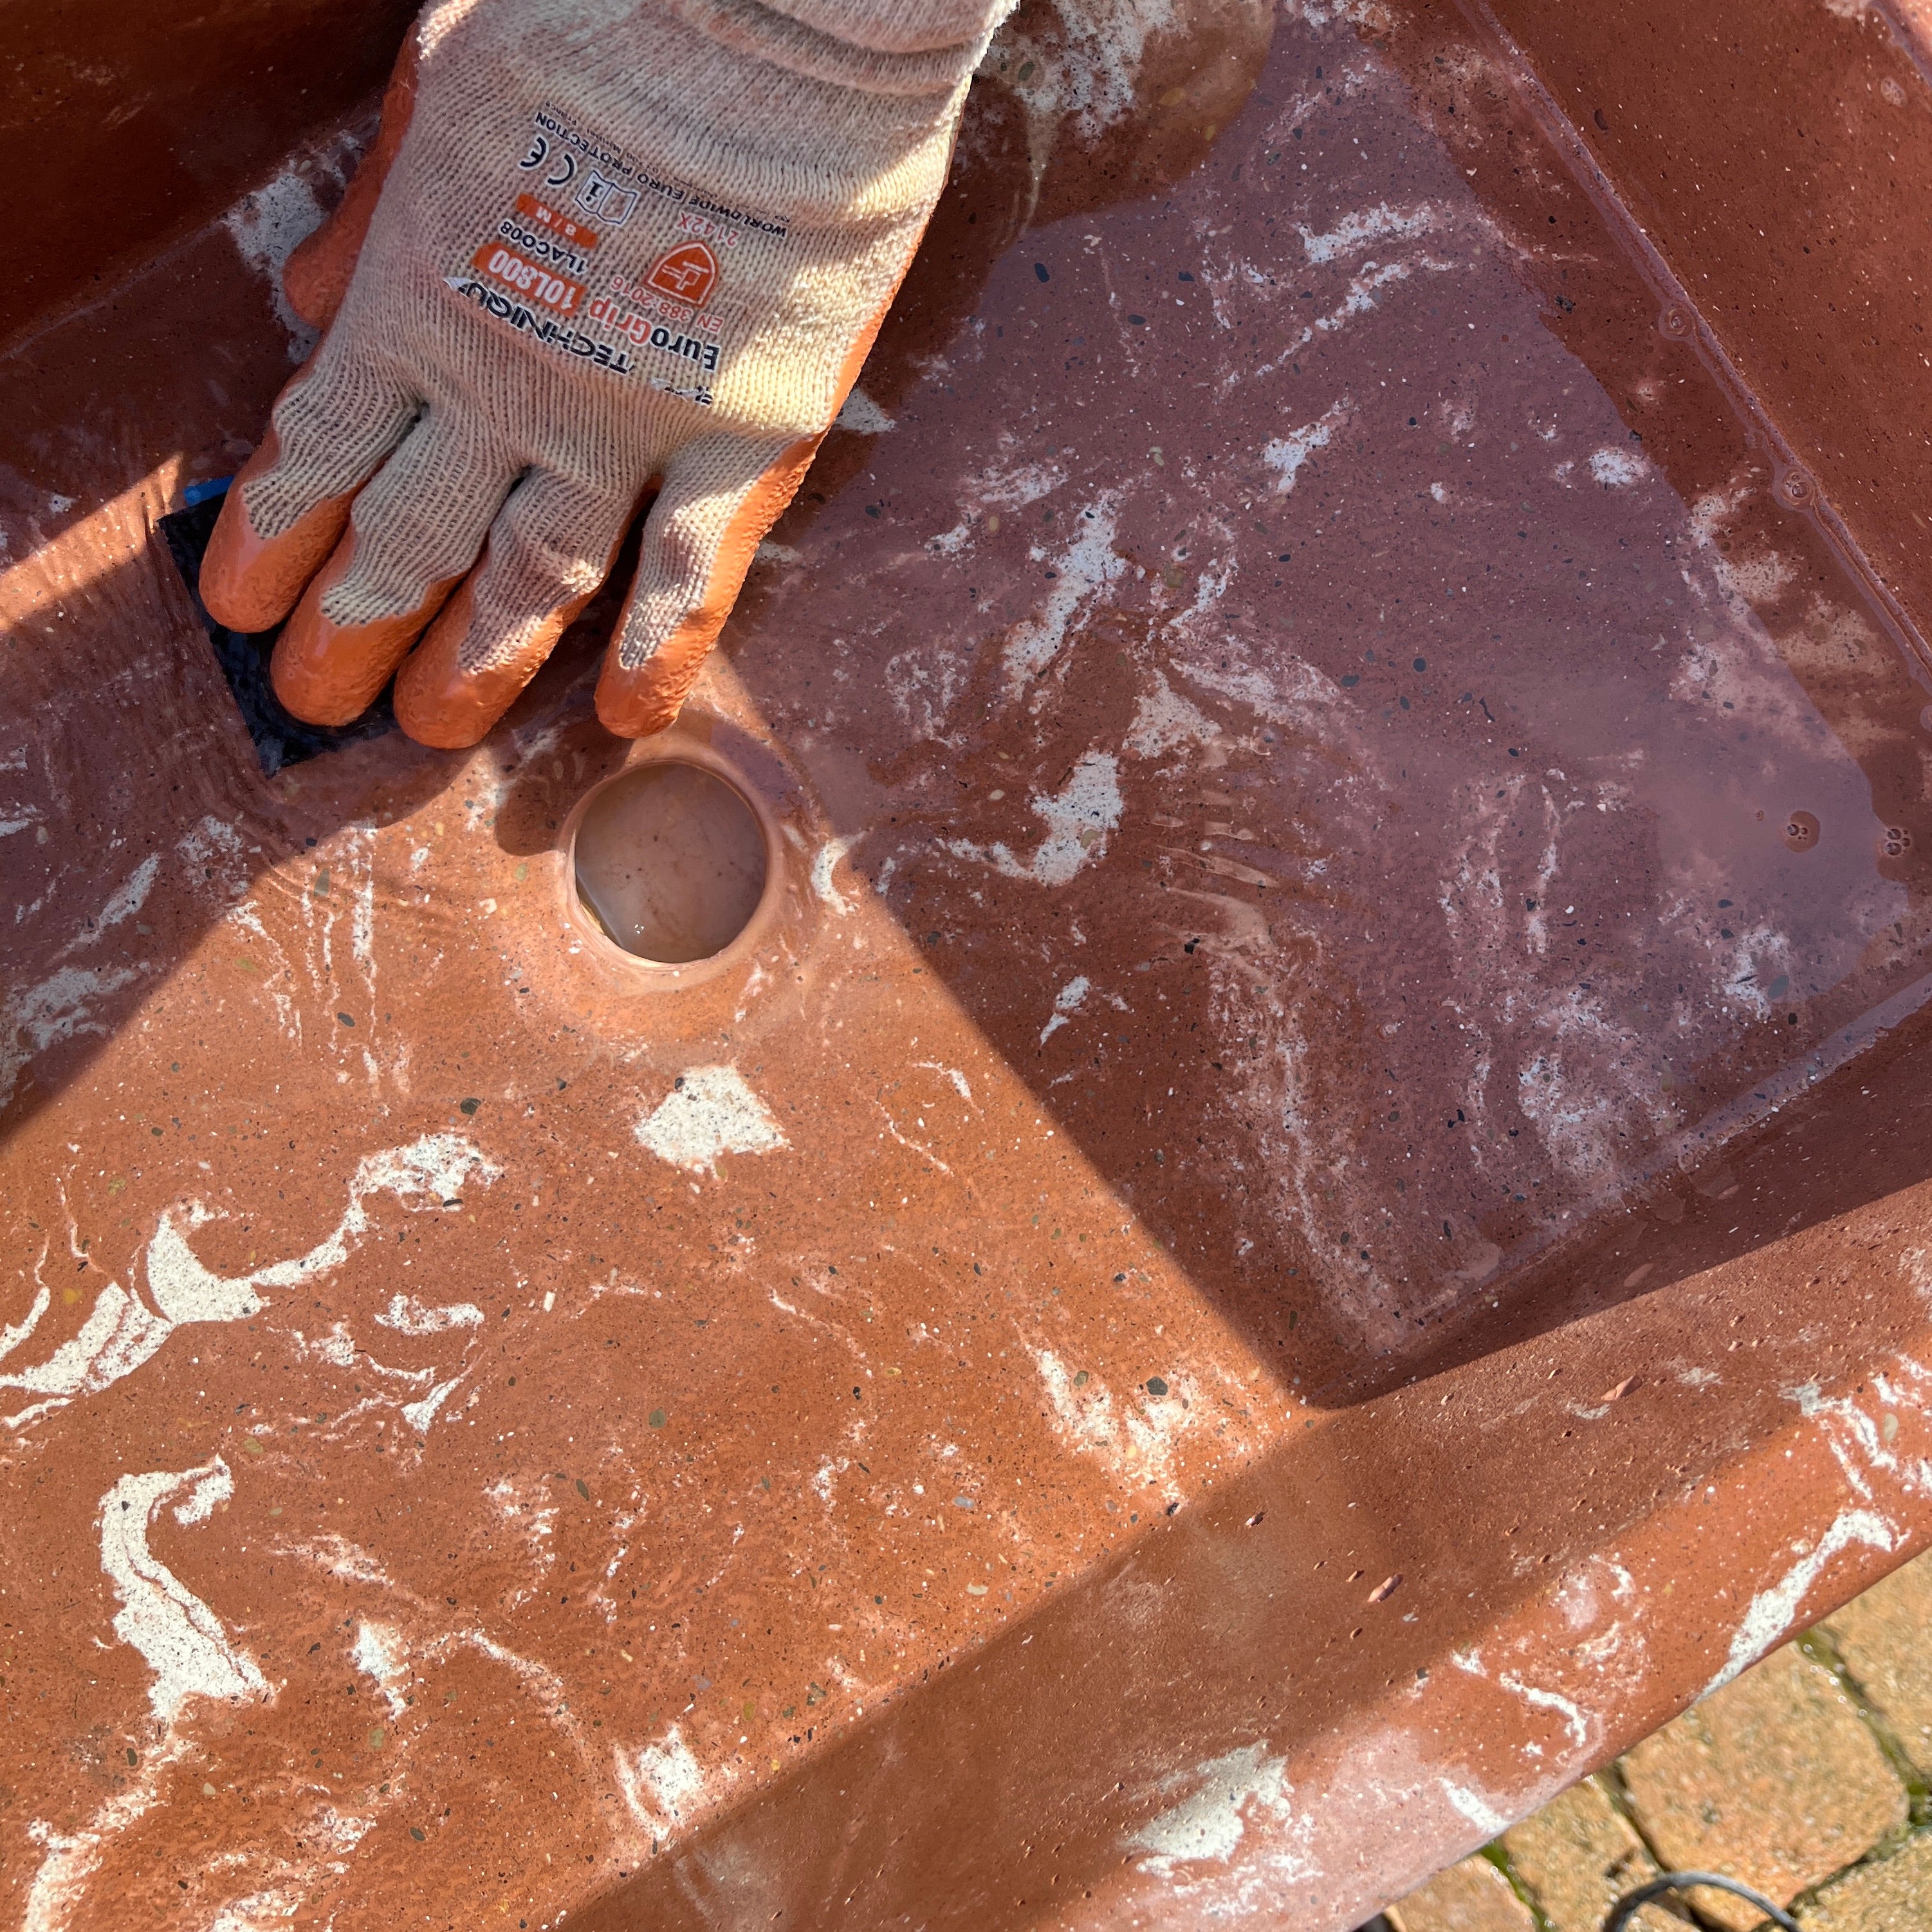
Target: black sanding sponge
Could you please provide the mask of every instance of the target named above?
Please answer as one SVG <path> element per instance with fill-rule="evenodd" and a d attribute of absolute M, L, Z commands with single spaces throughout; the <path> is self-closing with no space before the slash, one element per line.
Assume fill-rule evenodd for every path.
<path fill-rule="evenodd" d="M 160 518 L 158 526 L 190 592 L 244 723 L 256 748 L 264 776 L 348 743 L 385 734 L 395 725 L 388 690 L 362 716 L 345 728 L 317 727 L 295 718 L 280 705 L 269 681 L 269 656 L 279 629 L 258 634 L 238 633 L 218 624 L 200 603 L 198 587 L 201 562 L 218 517 L 229 479 L 190 486 L 185 494 L 186 508 Z"/>

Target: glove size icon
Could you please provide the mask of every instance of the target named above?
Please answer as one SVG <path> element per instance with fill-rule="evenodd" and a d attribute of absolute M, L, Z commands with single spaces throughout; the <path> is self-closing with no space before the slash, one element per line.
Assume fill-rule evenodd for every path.
<path fill-rule="evenodd" d="M 588 251 L 596 248 L 601 238 L 598 231 L 564 214 L 532 195 L 525 193 L 518 194 L 515 206 L 518 213 L 530 223 L 550 232 L 567 245 Z"/>
<path fill-rule="evenodd" d="M 710 249 L 700 242 L 688 242 L 668 250 L 658 260 L 645 279 L 648 287 L 695 308 L 706 302 L 718 278 L 718 266 Z"/>

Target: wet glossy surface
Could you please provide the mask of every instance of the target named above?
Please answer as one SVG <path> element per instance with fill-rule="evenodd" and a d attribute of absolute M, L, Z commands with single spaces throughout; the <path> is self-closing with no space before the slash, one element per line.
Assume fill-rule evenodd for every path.
<path fill-rule="evenodd" d="M 1923 358 L 1923 290 L 1932 264 L 1922 212 L 1932 156 L 1932 11 L 1920 0 L 1838 7 L 1821 0 L 1727 0 L 1694 9 L 1640 3 L 1582 18 L 1548 0 L 1479 0 L 1476 9 L 1513 37 L 1658 256 L 1675 275 L 1742 388 L 1753 396 L 1795 475 L 1790 500 L 1822 505 L 1854 535 L 1883 600 L 1891 597 L 1927 652 L 1927 524 L 1918 508 L 1932 470 L 1932 446 L 1923 430 L 1932 399 L 1932 368 Z"/>
<path fill-rule="evenodd" d="M 4 1886 L 38 1923 L 601 1924 L 1263 1924 L 1346 1927 L 1604 1756 L 1927 1533 L 1922 1080 L 1924 700 L 1810 518 L 1775 502 L 1772 469 L 1472 46 L 1420 7 L 1381 50 L 1322 9 L 1200 37 L 1198 73 L 1156 37 L 1138 81 L 1169 184 L 1115 169 L 1126 117 L 1036 168 L 1022 68 L 1084 57 L 1048 21 L 1024 22 L 974 106 L 952 192 L 849 415 L 775 536 L 677 744 L 726 764 L 776 828 L 781 888 L 717 974 L 649 990 L 573 923 L 566 826 L 586 792 L 637 755 L 594 722 L 595 610 L 490 740 L 460 758 L 374 740 L 263 780 L 168 560 L 146 531 L 187 482 L 232 470 L 292 351 L 224 229 L 0 373 L 20 452 L 0 482 L 0 602 L 13 635 L 6 742 L 5 1334 Z"/>
<path fill-rule="evenodd" d="M 689 766 L 665 764 L 643 766 L 606 786 L 590 802 L 576 830 L 571 858 L 577 892 L 604 933 L 627 952 L 651 962 L 682 964 L 709 958 L 723 951 L 748 924 L 765 888 L 767 867 L 764 833 L 749 805 L 724 779 Z"/>
<path fill-rule="evenodd" d="M 794 517 L 800 563 L 774 572 L 735 662 L 833 800 L 840 770 L 866 766 L 860 865 L 978 1020 L 1118 1186 L 1162 1222 L 1197 1280 L 1309 1386 L 1409 1334 L 1671 1150 L 1672 1138 L 1922 971 L 1915 852 L 1919 696 L 1805 524 L 1754 525 L 1768 479 L 1744 452 L 1687 502 L 1658 463 L 1712 406 L 1696 356 L 1655 333 L 1613 397 L 1550 335 L 1449 152 L 1412 130 L 1396 76 L 1306 46 L 1276 59 L 1213 160 L 1163 200 L 1040 230 L 1005 258 L 940 365 L 905 393 L 879 386 L 901 428 L 866 452 L 862 490 Z M 1908 801 L 1877 811 L 1859 758 L 1903 738 L 1913 760 Z M 1780 835 L 1794 809 L 1820 818 L 1816 850 L 1794 856 Z M 1868 674 L 1820 706 L 1807 687 L 1855 665 Z"/>

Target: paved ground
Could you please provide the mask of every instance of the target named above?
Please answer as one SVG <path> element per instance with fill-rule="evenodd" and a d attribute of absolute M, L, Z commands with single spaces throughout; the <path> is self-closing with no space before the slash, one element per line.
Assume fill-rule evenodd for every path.
<path fill-rule="evenodd" d="M 1660 1869 L 1700 1868 L 1732 1875 L 1788 1906 L 1809 1932 L 1932 1932 L 1932 1555 L 1908 1565 L 1542 1810 L 1388 1910 L 1393 1932 L 1598 1932 L 1614 1900 Z M 1742 1932 L 1765 1922 L 1742 1902 L 1706 1890 L 1693 1900 L 1708 1924 Z M 1665 1932 L 1682 1920 L 1653 1906 L 1636 1921 L 1645 1932 Z"/>

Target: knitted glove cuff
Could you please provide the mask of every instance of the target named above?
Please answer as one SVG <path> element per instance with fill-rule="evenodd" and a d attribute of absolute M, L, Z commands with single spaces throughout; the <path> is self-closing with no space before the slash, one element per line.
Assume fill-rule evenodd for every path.
<path fill-rule="evenodd" d="M 656 0 L 670 14 L 716 43 L 818 81 L 877 94 L 942 97 L 950 94 L 976 67 L 995 28 L 1012 9 L 1016 0 Z"/>

